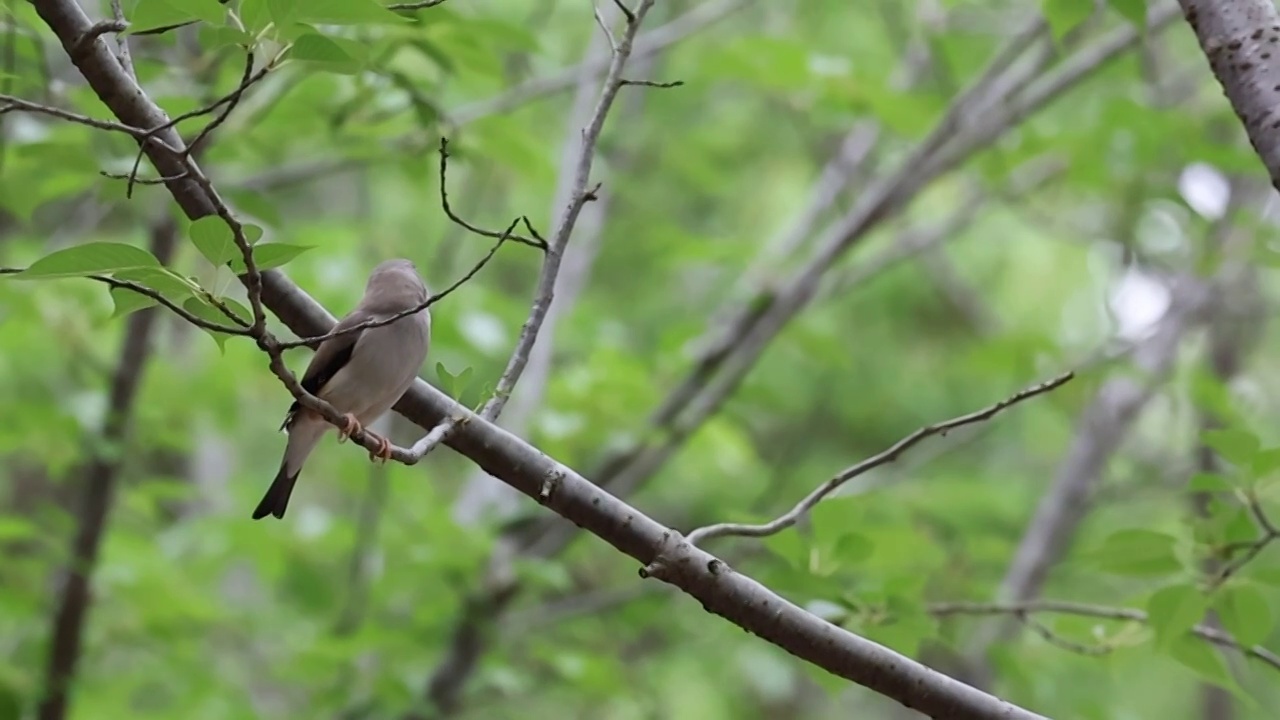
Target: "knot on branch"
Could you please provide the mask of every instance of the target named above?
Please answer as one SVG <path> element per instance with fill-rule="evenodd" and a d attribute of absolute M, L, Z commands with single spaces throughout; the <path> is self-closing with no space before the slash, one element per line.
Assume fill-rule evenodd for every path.
<path fill-rule="evenodd" d="M 669 582 L 677 575 L 688 570 L 693 562 L 693 555 L 694 547 L 688 543 L 682 534 L 673 530 L 668 530 L 663 532 L 661 540 L 651 561 L 637 572 L 642 579 L 652 578 Z"/>

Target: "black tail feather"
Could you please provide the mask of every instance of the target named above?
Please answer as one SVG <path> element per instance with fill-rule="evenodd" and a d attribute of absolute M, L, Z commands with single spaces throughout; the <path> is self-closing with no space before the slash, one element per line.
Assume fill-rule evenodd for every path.
<path fill-rule="evenodd" d="M 263 497 L 253 514 L 252 519 L 257 520 L 271 515 L 281 520 L 284 515 L 293 489 L 297 480 L 299 473 L 295 473 L 291 476 L 287 474 L 286 465 L 282 463 L 277 475 Z"/>

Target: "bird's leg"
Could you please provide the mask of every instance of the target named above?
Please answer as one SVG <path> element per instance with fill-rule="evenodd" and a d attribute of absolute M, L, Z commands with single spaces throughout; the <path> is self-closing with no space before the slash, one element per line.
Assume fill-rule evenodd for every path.
<path fill-rule="evenodd" d="M 380 460 L 385 464 L 391 457 L 394 445 L 386 438 L 371 432 L 366 433 L 379 443 L 379 448 L 376 450 L 370 450 L 369 455 L 371 462 Z"/>
<path fill-rule="evenodd" d="M 353 414 L 347 412 L 344 416 L 344 425 L 339 429 L 338 436 L 338 443 L 344 442 L 353 434 L 363 429 L 360 424 Z"/>

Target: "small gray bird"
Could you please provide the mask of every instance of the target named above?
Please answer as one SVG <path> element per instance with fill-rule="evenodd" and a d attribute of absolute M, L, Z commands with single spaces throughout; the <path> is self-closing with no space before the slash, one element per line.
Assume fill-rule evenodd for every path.
<path fill-rule="evenodd" d="M 412 385 L 428 352 L 430 329 L 429 310 L 425 309 L 388 324 L 336 336 L 322 342 L 311 360 L 301 380 L 302 387 L 346 414 L 347 425 L 338 431 L 340 441 L 388 411 Z M 359 305 L 335 325 L 337 331 L 373 320 L 384 319 L 422 304 L 429 294 L 412 261 L 394 258 L 378 265 L 371 274 Z M 254 520 L 270 515 L 282 518 L 303 464 L 331 425 L 318 414 L 304 408 L 295 400 L 287 413 L 282 428 L 289 435 L 280 470 L 253 514 Z M 373 436 L 381 445 L 381 451 L 370 453 L 370 458 L 389 458 L 392 445 L 385 437 Z"/>

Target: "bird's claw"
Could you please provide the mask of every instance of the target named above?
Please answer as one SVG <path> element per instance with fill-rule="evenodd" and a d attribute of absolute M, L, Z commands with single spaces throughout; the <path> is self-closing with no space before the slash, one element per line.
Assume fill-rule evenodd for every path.
<path fill-rule="evenodd" d="M 385 464 L 391 458 L 393 447 L 392 443 L 384 436 L 369 434 L 378 442 L 379 446 L 377 450 L 370 450 L 369 455 L 371 462 L 375 462 L 380 461 Z"/>
<path fill-rule="evenodd" d="M 344 415 L 344 425 L 339 428 L 338 439 L 339 443 L 345 442 L 350 436 L 362 429 L 360 424 L 353 414 L 349 413 Z"/>

